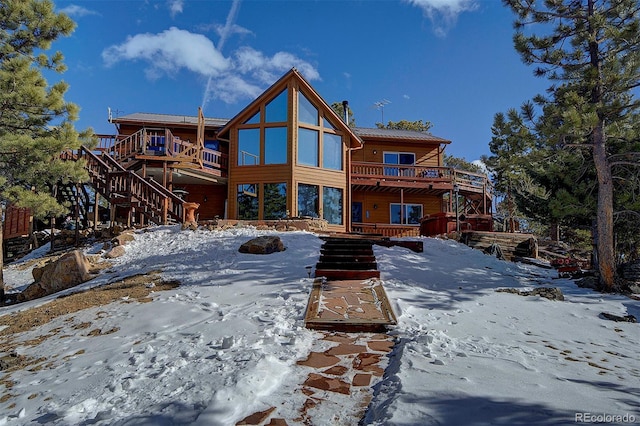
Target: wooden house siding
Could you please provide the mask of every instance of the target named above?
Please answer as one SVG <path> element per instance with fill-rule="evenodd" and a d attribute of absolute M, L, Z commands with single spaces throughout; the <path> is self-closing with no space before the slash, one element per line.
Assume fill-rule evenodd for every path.
<path fill-rule="evenodd" d="M 386 141 L 366 140 L 364 149 L 354 151 L 352 157 L 352 161 L 357 162 L 368 162 L 382 164 L 384 163 L 384 152 L 394 152 L 411 153 L 415 154 L 415 165 L 433 167 L 442 166 L 442 152 L 439 144 L 421 144 L 413 142 L 409 143 L 393 141 Z"/>
<path fill-rule="evenodd" d="M 9 204 L 4 213 L 5 215 L 3 223 L 3 240 L 8 239 L 27 236 L 31 233 L 33 220 L 30 209 L 17 207 Z"/>
<path fill-rule="evenodd" d="M 437 213 L 442 211 L 442 198 L 437 196 L 406 194 L 401 196 L 400 192 L 394 193 L 355 191 L 351 194 L 353 202 L 362 202 L 362 223 L 378 223 L 387 224 L 391 223 L 390 210 L 390 204 L 400 204 L 402 199 L 405 204 L 417 204 L 422 205 L 423 215 Z"/>
<path fill-rule="evenodd" d="M 191 185 L 185 185 L 185 190 L 189 193 L 184 199 L 190 202 L 194 202 L 200 205 L 197 211 L 199 221 L 200 220 L 211 220 L 217 218 L 224 218 L 225 214 L 225 208 L 227 196 L 227 187 L 223 185 L 200 185 L 195 184 Z"/>

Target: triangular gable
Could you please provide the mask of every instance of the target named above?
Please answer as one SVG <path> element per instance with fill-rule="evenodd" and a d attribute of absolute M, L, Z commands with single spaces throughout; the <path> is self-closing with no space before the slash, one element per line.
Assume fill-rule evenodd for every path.
<path fill-rule="evenodd" d="M 264 102 L 279 95 L 287 86 L 290 80 L 295 79 L 306 97 L 319 108 L 330 118 L 331 123 L 335 125 L 337 129 L 345 132 L 351 142 L 350 148 L 357 149 L 363 147 L 363 142 L 333 109 L 326 102 L 313 88 L 294 67 L 284 75 L 228 122 L 218 133 L 221 138 L 229 132 L 231 128 L 250 118 L 248 113 L 258 108 Z"/>

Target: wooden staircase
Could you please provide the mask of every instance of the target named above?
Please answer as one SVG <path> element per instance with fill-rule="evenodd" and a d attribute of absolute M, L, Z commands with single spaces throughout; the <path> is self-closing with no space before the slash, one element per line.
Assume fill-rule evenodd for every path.
<path fill-rule="evenodd" d="M 373 249 L 373 242 L 369 240 L 364 239 L 329 237 L 324 237 L 325 242 L 321 248 L 321 254 L 317 264 L 315 273 L 316 277 L 324 276 L 329 280 L 363 280 L 371 278 L 380 278 L 380 273 L 377 269 L 377 265 Z"/>
<path fill-rule="evenodd" d="M 134 210 L 140 213 L 153 224 L 184 223 L 184 201 L 158 183 L 150 179 L 144 179 L 132 171 L 126 169 L 107 152 L 98 155 L 83 146 L 79 151 L 78 157 L 86 159 L 86 166 L 94 188 L 97 192 L 108 200 L 111 205 Z"/>
<path fill-rule="evenodd" d="M 60 201 L 64 201 L 70 204 L 72 213 L 77 216 L 82 228 L 86 228 L 89 226 L 87 214 L 89 206 L 91 202 L 91 197 L 85 185 L 83 184 L 68 183 L 66 184 L 57 184 L 56 198 Z"/>

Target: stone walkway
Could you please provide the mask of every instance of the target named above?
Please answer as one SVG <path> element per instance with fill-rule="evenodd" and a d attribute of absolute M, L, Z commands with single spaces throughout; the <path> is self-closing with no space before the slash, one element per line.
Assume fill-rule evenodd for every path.
<path fill-rule="evenodd" d="M 321 423 L 314 419 L 324 418 L 323 423 L 341 425 L 357 425 L 364 415 L 373 395 L 373 387 L 381 380 L 388 363 L 390 354 L 395 344 L 393 337 L 380 333 L 356 333 L 322 332 L 323 336 L 316 344 L 317 350 L 312 350 L 306 359 L 298 361 L 297 365 L 308 370 L 308 376 L 298 391 L 307 396 L 304 404 L 296 409 L 297 417 L 288 419 L 279 414 L 279 408 L 275 406 L 263 411 L 255 413 L 238 422 L 237 425 L 273 426 L 284 425 L 315 425 Z M 337 418 L 327 419 L 326 412 L 336 413 Z M 292 412 L 291 407 L 283 407 L 282 411 Z M 328 344 L 332 345 L 329 349 L 321 350 Z"/>
<path fill-rule="evenodd" d="M 340 280 L 328 281 L 322 278 L 317 278 L 314 282 L 309 301 L 305 318 L 305 326 L 312 329 L 355 332 L 359 331 L 384 332 L 388 326 L 396 325 L 396 319 L 380 280 L 376 278 L 364 280 Z"/>
<path fill-rule="evenodd" d="M 379 277 L 371 242 L 354 239 L 328 238 L 321 250 L 321 256 L 316 269 L 316 275 L 310 295 L 304 324 L 309 328 L 321 331 L 322 337 L 316 342 L 306 359 L 297 361 L 297 366 L 308 370 L 307 378 L 300 386 L 299 392 L 306 397 L 300 407 L 291 407 L 292 401 L 285 401 L 281 407 L 275 406 L 247 417 L 236 424 L 260 426 L 336 424 L 346 426 L 359 424 L 373 396 L 373 387 L 381 381 L 395 343 L 394 338 L 386 333 L 386 327 L 396 324 L 396 319 Z M 327 411 L 333 413 L 333 418 L 326 418 Z M 289 413 L 289 418 L 281 413 Z M 290 416 L 293 411 L 297 416 Z"/>

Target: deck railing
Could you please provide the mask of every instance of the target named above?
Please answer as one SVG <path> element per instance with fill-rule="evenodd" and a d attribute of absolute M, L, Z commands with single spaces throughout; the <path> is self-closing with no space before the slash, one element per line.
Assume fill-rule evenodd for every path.
<path fill-rule="evenodd" d="M 86 159 L 87 168 L 97 191 L 106 197 L 114 204 L 135 206 L 137 210 L 153 221 L 159 224 L 166 224 L 169 218 L 181 223 L 184 219 L 184 212 L 183 205 L 184 201 L 154 181 L 144 179 L 133 172 L 125 169 L 109 155 L 104 154 L 100 157 L 84 147 L 80 150 L 82 157 Z"/>
<path fill-rule="evenodd" d="M 420 230 L 418 225 L 401 225 L 377 223 L 352 223 L 352 232 L 367 234 L 371 234 L 380 235 L 386 237 L 408 237 L 419 236 Z"/>
<path fill-rule="evenodd" d="M 448 184 L 453 188 L 453 184 L 458 184 L 462 191 L 466 190 L 473 192 L 490 192 L 490 182 L 485 175 L 477 173 L 469 172 L 448 167 L 402 165 L 359 162 L 352 162 L 352 179 L 383 179 L 389 181 L 397 181 L 401 186 L 403 182 L 422 182 L 426 185 L 435 183 Z"/>
<path fill-rule="evenodd" d="M 177 158 L 186 163 L 194 164 L 203 169 L 227 171 L 228 165 L 228 155 L 206 147 L 199 150 L 196 144 L 173 135 L 169 129 L 162 129 L 144 128 L 128 136 L 97 135 L 99 142 L 96 152 L 107 152 L 120 162 L 124 162 L 140 154 L 151 155 L 162 155 Z"/>

